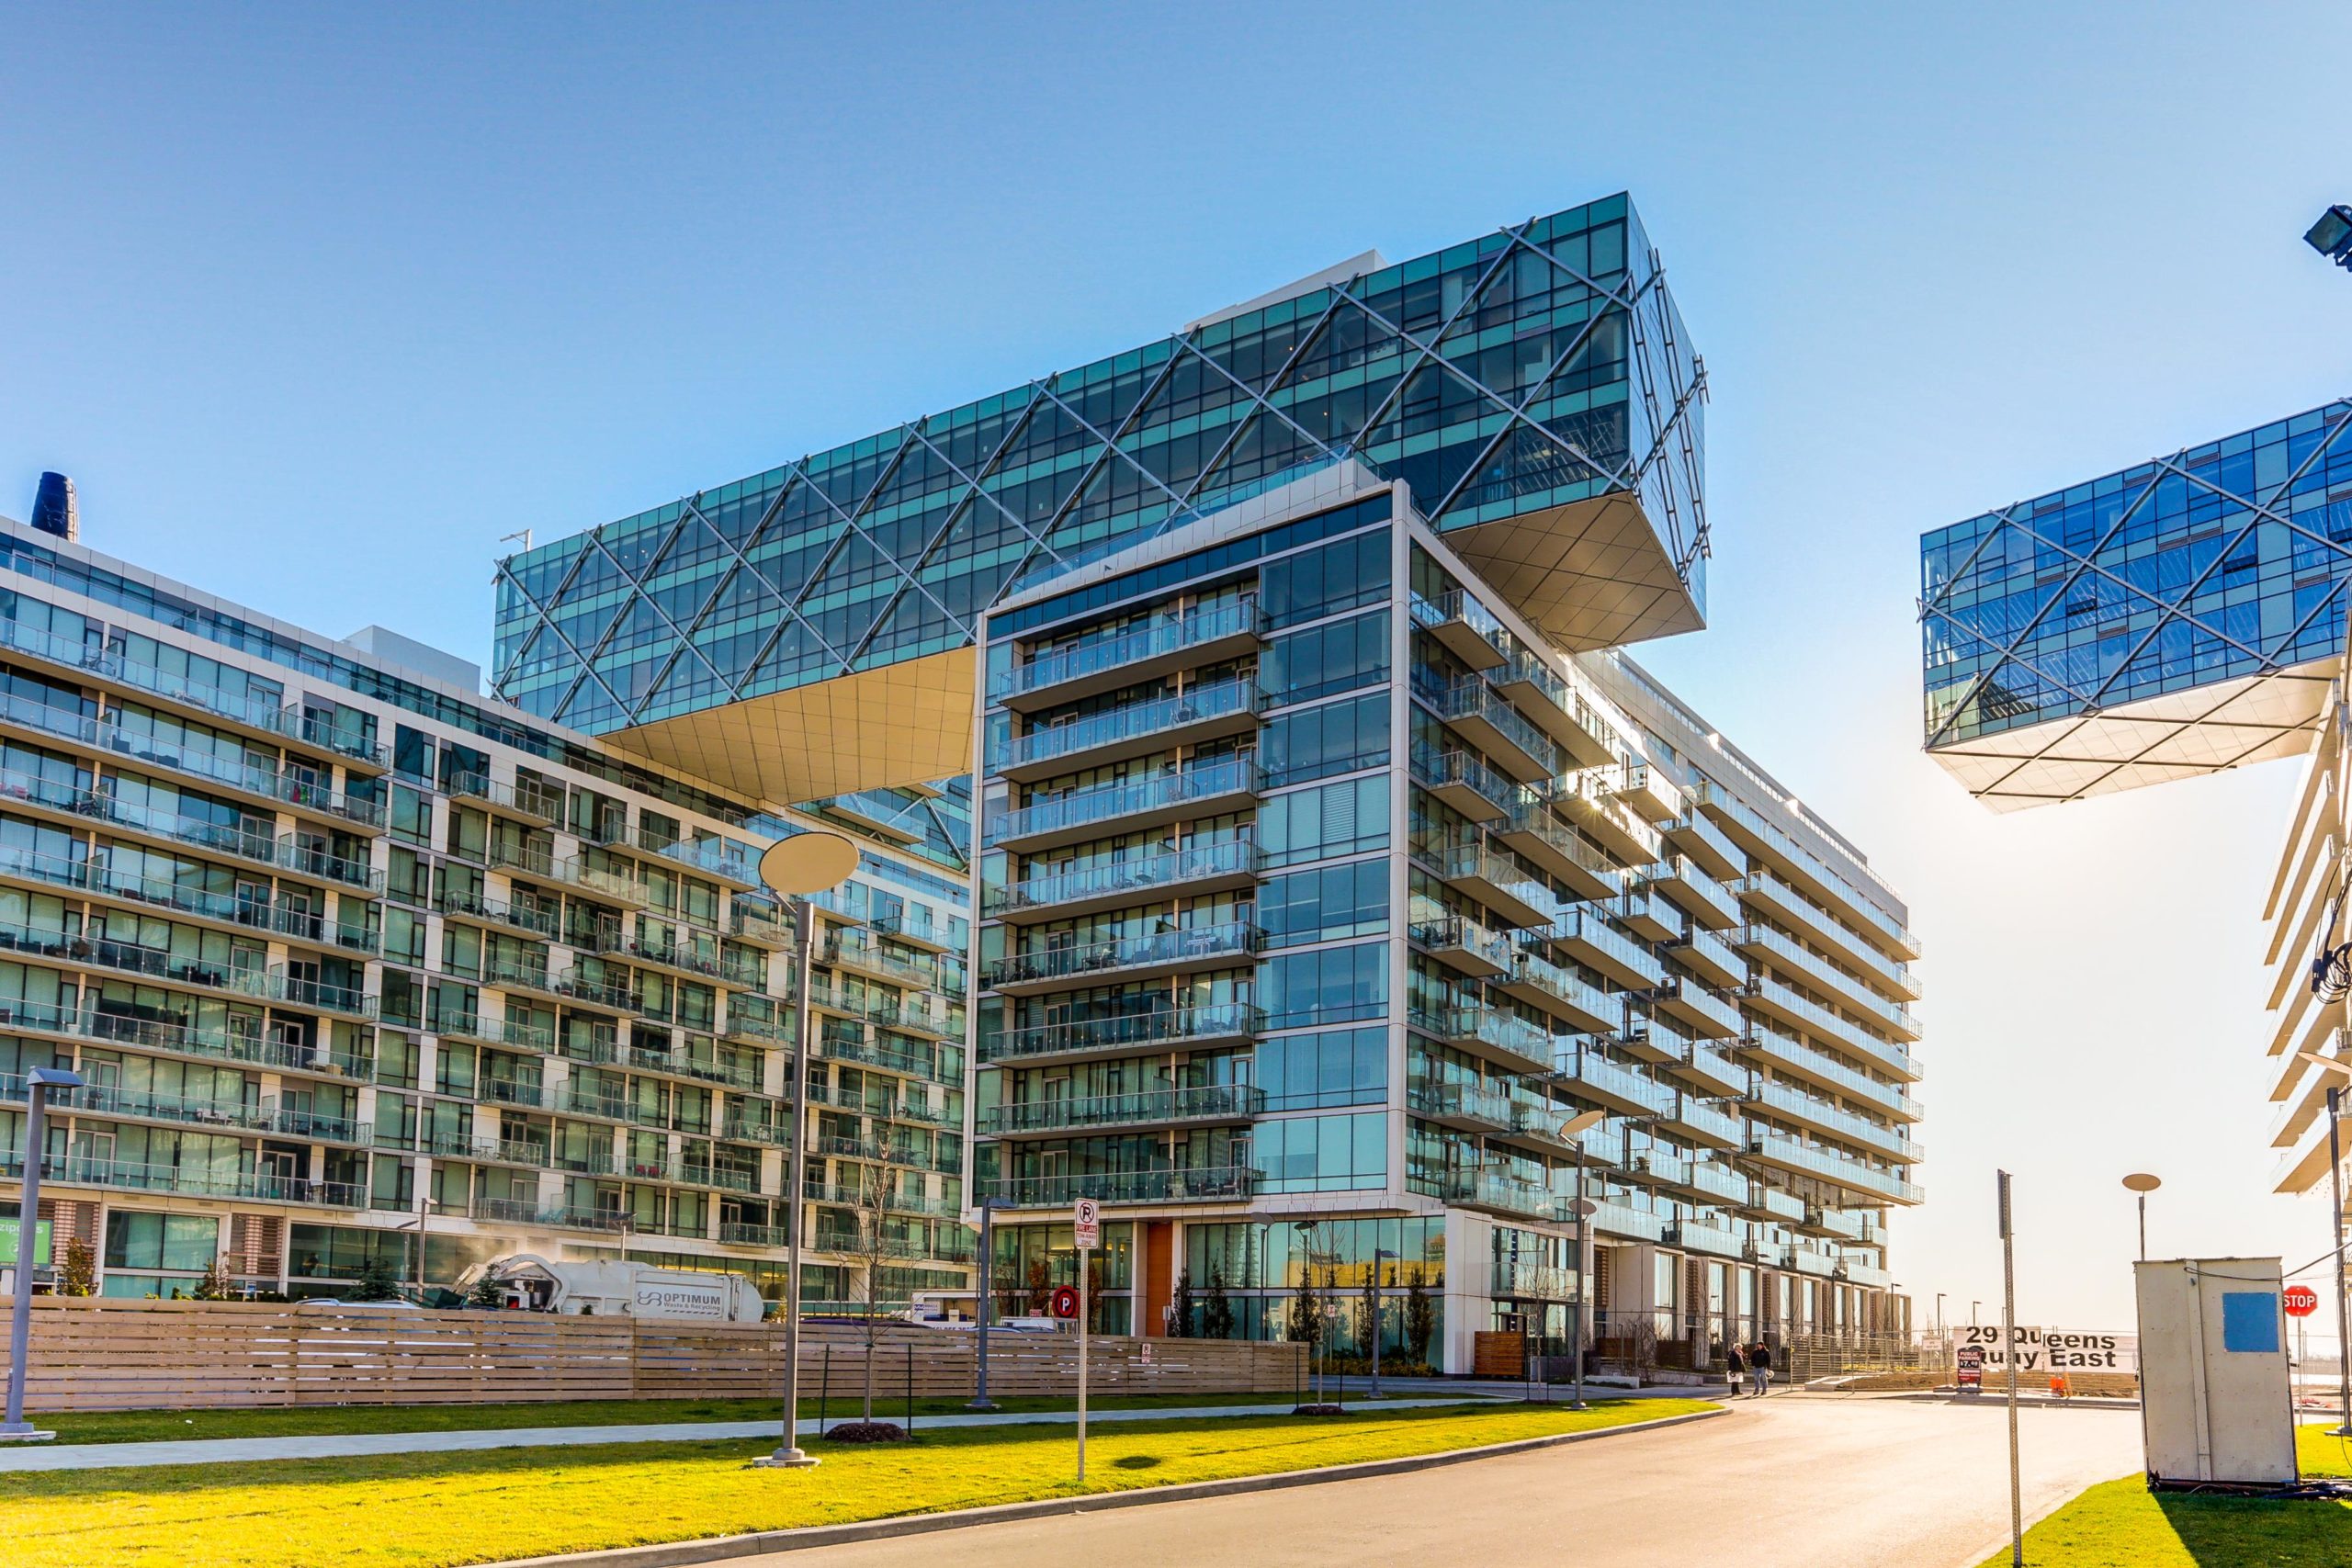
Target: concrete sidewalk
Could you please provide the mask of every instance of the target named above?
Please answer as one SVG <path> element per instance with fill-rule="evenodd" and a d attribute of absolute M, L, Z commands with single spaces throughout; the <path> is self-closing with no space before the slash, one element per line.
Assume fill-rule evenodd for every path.
<path fill-rule="evenodd" d="M 774 1438 L 780 1434 L 781 1419 L 759 1422 L 710 1422 L 390 1433 L 374 1433 L 74 1445 L 0 1446 L 0 1473 L 262 1461 L 505 1449 L 649 1442 L 682 1442 Z M 1122 1408 L 1090 1411 L 1089 1424 L 1290 1414 L 1293 1403 L 1159 1408 Z M 938 1428 L 1075 1423 L 1072 1411 L 947 1415 L 916 1417 L 916 1432 Z M 1448 1397 L 1385 1398 L 1365 1409 L 1411 1409 L 1479 1402 L 1490 1396 L 1467 1392 Z M 805 1416 L 798 1425 L 803 1435 L 818 1435 L 818 1420 Z"/>

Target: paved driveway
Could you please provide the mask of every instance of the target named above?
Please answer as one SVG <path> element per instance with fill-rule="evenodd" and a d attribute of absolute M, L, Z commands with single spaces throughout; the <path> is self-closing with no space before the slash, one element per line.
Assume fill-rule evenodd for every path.
<path fill-rule="evenodd" d="M 1677 1568 L 1959 1568 L 2005 1542 L 2007 1521 L 2006 1427 L 2000 1405 L 1960 1406 L 1898 1400 L 1791 1394 L 1740 1404 L 1730 1418 L 1385 1478 L 989 1527 L 733 1561 L 749 1568 L 980 1568 L 1141 1561 L 1274 1568 L 1382 1563 Z M 2139 1470 L 2139 1417 L 2135 1409 L 2027 1409 L 2019 1416 L 2029 1522 L 2088 1484 Z"/>

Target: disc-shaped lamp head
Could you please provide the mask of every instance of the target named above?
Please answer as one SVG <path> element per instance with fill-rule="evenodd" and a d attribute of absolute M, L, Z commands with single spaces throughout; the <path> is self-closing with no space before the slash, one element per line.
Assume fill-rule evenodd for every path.
<path fill-rule="evenodd" d="M 2122 1184 L 2131 1190 L 2141 1194 L 2157 1190 L 2161 1185 L 2161 1179 L 2154 1175 L 2147 1173 L 2133 1173 L 2122 1178 Z"/>
<path fill-rule="evenodd" d="M 810 830 L 775 841 L 762 854 L 759 869 L 762 881 L 774 891 L 786 897 L 810 894 L 831 888 L 845 879 L 856 867 L 860 855 L 855 842 L 841 834 Z"/>

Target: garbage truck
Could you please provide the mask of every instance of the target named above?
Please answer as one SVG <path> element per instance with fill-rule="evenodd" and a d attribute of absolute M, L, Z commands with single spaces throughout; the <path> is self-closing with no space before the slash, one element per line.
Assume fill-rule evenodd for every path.
<path fill-rule="evenodd" d="M 663 1269 L 639 1263 L 613 1260 L 555 1260 L 520 1252 L 491 1258 L 468 1269 L 457 1281 L 460 1297 L 469 1299 L 485 1278 L 495 1287 L 502 1309 L 579 1315 L 631 1316 L 646 1320 L 753 1323 L 763 1320 L 767 1306 L 752 1280 L 740 1274 Z"/>

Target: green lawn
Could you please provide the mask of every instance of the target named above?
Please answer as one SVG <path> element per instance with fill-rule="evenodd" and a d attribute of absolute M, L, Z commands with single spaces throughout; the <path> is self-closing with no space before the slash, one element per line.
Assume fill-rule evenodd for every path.
<path fill-rule="evenodd" d="M 558 1427 L 773 1420 L 782 1425 L 779 1400 L 708 1399 L 458 1404 L 444 1406 L 346 1406 L 36 1415 L 36 1422 L 56 1432 L 59 1444 Z M 1228 1404 L 1289 1404 L 1293 1396 L 1286 1391 L 1263 1393 L 1091 1395 L 1091 1408 L 1210 1406 Z M 995 1401 L 1006 1412 L 1071 1410 L 1074 1400 L 1040 1397 L 1008 1398 Z M 915 1401 L 918 1428 L 923 1416 L 965 1413 L 967 1400 L 957 1397 Z M 828 1422 L 857 1416 L 860 1401 L 836 1392 L 822 1408 Z M 876 1393 L 876 1418 L 903 1421 L 904 1401 Z M 813 1393 L 803 1400 L 803 1419 L 817 1419 L 820 1408 Z"/>
<path fill-rule="evenodd" d="M 1067 1425 L 936 1430 L 910 1444 L 875 1449 L 815 1444 L 823 1464 L 802 1473 L 746 1468 L 768 1445 L 753 1441 L 641 1444 L 0 1476 L 0 1532 L 12 1568 L 442 1568 L 555 1552 L 666 1541 L 1280 1472 L 1454 1449 L 1635 1422 L 1711 1408 L 1704 1401 L 1643 1400 L 1607 1403 L 1582 1413 L 1544 1404 L 1385 1412 L 1338 1418 L 1249 1417 L 1108 1425 L 1090 1433 L 1088 1484 L 1074 1483 L 1072 1428 Z"/>
<path fill-rule="evenodd" d="M 2352 1562 L 2352 1505 L 2324 1502 L 2278 1502 L 2149 1493 L 2142 1478 L 2134 1476 L 2092 1487 L 2026 1535 L 2025 1554 L 2030 1568 L 2342 1568 Z M 2352 1477 L 2352 1450 L 2320 1425 L 2305 1425 L 2298 1430 L 2298 1459 L 2305 1477 Z M 2007 1568 L 2010 1553 L 2005 1549 L 1988 1560 L 1983 1568 Z"/>

